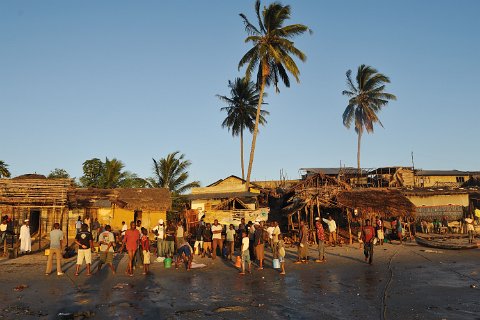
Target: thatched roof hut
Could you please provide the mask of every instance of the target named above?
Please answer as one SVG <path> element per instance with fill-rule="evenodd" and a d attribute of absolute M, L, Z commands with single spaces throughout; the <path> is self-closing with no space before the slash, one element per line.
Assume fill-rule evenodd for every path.
<path fill-rule="evenodd" d="M 71 190 L 68 194 L 68 203 L 70 208 L 80 208 L 100 206 L 99 204 L 104 204 L 106 201 L 118 205 L 119 207 L 131 210 L 145 210 L 158 211 L 169 210 L 171 207 L 171 198 L 170 193 L 167 189 L 161 188 L 129 188 L 107 189 L 85 188 Z"/>
<path fill-rule="evenodd" d="M 398 190 L 384 189 L 362 189 L 360 190 L 350 190 L 340 192 L 337 196 L 337 203 L 339 207 L 345 207 L 351 209 L 358 209 L 361 217 L 365 217 L 368 215 L 373 214 L 385 217 L 404 216 L 415 216 L 415 205 L 409 200 Z"/>

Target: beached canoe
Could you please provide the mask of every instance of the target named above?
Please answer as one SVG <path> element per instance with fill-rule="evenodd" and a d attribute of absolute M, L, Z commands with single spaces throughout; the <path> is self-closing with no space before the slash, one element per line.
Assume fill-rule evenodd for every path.
<path fill-rule="evenodd" d="M 415 239 L 418 244 L 424 246 L 434 248 L 452 250 L 454 250 L 475 249 L 479 247 L 477 243 L 470 244 L 468 243 L 463 243 L 452 241 L 446 240 L 442 241 L 423 238 L 424 237 L 415 236 Z"/>

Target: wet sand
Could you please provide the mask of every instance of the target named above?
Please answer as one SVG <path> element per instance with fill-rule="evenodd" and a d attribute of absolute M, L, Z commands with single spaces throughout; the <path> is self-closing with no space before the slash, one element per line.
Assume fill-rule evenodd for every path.
<path fill-rule="evenodd" d="M 327 263 L 292 264 L 296 254 L 293 249 L 287 249 L 286 276 L 281 276 L 278 271 L 271 268 L 271 255 L 267 255 L 266 268 L 262 271 L 253 270 L 251 275 L 240 276 L 233 264 L 219 258 L 215 261 L 195 257 L 194 262 L 208 264 L 205 268 L 188 271 L 184 269 L 165 269 L 162 263 L 152 263 L 150 275 L 145 276 L 137 269 L 134 277 L 125 276 L 126 256 L 118 254 L 114 261 L 119 270 L 115 276 L 105 267 L 99 272 L 88 278 L 83 270 L 79 277 L 74 276 L 75 257 L 65 262 L 66 275 L 58 277 L 55 273 L 45 277 L 46 257 L 40 254 L 33 254 L 16 259 L 0 261 L 0 319 L 58 319 L 58 313 L 74 313 L 77 319 L 259 319 L 266 318 L 281 319 L 480 319 L 480 250 L 449 251 L 445 250 L 432 250 L 408 242 L 404 245 L 390 244 L 375 247 L 373 266 L 366 264 L 363 259 L 363 250 L 359 250 L 357 245 L 327 248 Z M 310 256 L 313 260 L 318 253 L 311 247 Z M 27 287 L 16 292 L 14 288 L 24 283 Z M 97 260 L 92 264 L 96 271 Z"/>

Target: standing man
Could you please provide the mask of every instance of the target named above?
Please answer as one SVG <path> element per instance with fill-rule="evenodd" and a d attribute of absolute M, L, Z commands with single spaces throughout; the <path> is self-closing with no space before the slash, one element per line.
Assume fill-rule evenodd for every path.
<path fill-rule="evenodd" d="M 91 276 L 91 268 L 90 270 L 91 262 L 91 251 L 93 248 L 93 239 L 92 235 L 88 230 L 88 224 L 82 224 L 81 231 L 77 234 L 75 238 L 75 242 L 78 246 L 77 260 L 75 276 L 78 276 L 80 267 L 83 263 L 84 258 L 85 259 L 87 271 L 87 276 Z"/>
<path fill-rule="evenodd" d="M 93 239 L 94 242 L 98 241 L 98 234 L 99 236 L 101 226 L 97 218 L 96 217 L 92 224 L 91 230 Z"/>
<path fill-rule="evenodd" d="M 29 224 L 29 220 L 25 219 L 23 224 L 20 229 L 20 233 L 19 238 L 21 242 L 20 243 L 20 251 L 22 254 L 25 253 L 30 253 L 31 251 L 31 238 Z"/>
<path fill-rule="evenodd" d="M 152 229 L 156 237 L 157 243 L 157 257 L 163 257 L 164 255 L 164 249 L 165 233 L 166 229 L 164 225 L 164 220 L 159 218 L 158 225 L 156 226 Z"/>
<path fill-rule="evenodd" d="M 205 227 L 204 229 L 203 227 L 202 239 L 203 237 L 203 247 L 202 258 L 206 255 L 211 255 L 212 247 L 212 238 L 213 236 L 210 223 L 207 223 Z"/>
<path fill-rule="evenodd" d="M 247 235 L 246 230 L 242 231 L 241 254 L 241 261 L 242 263 L 240 275 L 245 275 L 245 265 L 247 262 L 248 266 L 248 272 L 251 273 L 251 263 L 249 251 L 249 238 Z"/>
<path fill-rule="evenodd" d="M 2 217 L 2 220 L 0 226 L 0 247 L 3 248 L 3 251 L 6 252 L 6 242 L 7 230 L 8 226 L 7 219 L 6 217 Z"/>
<path fill-rule="evenodd" d="M 57 275 L 61 276 L 63 273 L 61 267 L 61 263 L 63 243 L 64 236 L 62 231 L 60 229 L 60 223 L 54 223 L 54 229 L 50 233 L 50 246 L 49 253 L 46 270 L 45 274 L 49 276 L 52 270 L 53 254 L 55 254 L 56 258 L 56 267 Z"/>
<path fill-rule="evenodd" d="M 299 239 L 298 256 L 298 260 L 295 262 L 296 264 L 301 263 L 308 263 L 308 229 L 304 221 L 300 221 Z"/>
<path fill-rule="evenodd" d="M 264 230 L 262 226 L 257 223 L 253 226 L 255 226 L 254 238 L 255 250 L 256 258 L 259 262 L 259 266 L 256 270 L 263 270 L 264 250 L 265 245 L 264 244 L 265 241 L 263 235 Z"/>
<path fill-rule="evenodd" d="M 469 215 L 468 217 L 463 220 L 466 222 L 468 237 L 469 243 L 473 243 L 474 241 L 474 220 L 472 215 Z"/>
<path fill-rule="evenodd" d="M 75 225 L 76 229 L 76 234 L 78 234 L 81 230 L 82 223 L 81 218 L 82 217 L 78 216 L 78 220 L 77 220 Z"/>
<path fill-rule="evenodd" d="M 227 255 L 227 259 L 233 260 L 234 256 L 234 247 L 236 231 L 233 224 L 230 224 L 229 228 L 226 232 L 226 241 Z"/>
<path fill-rule="evenodd" d="M 397 235 L 399 239 L 401 245 L 402 243 L 403 245 L 403 227 L 402 220 L 401 216 L 398 216 L 396 226 Z"/>
<path fill-rule="evenodd" d="M 181 220 L 177 222 L 177 224 L 175 236 L 176 245 L 177 251 L 179 247 L 179 246 L 183 244 L 184 240 L 184 229 Z"/>
<path fill-rule="evenodd" d="M 320 263 L 326 262 L 325 255 L 325 248 L 324 244 L 325 238 L 324 229 L 321 222 L 319 216 L 314 219 L 316 220 L 315 224 L 317 236 L 318 248 L 319 257 L 315 261 L 315 262 Z"/>
<path fill-rule="evenodd" d="M 89 216 L 87 215 L 84 220 L 84 224 L 86 224 L 88 228 L 88 231 L 91 231 L 90 227 L 91 225 L 91 220 Z"/>
<path fill-rule="evenodd" d="M 222 235 L 221 235 L 223 228 L 223 226 L 219 224 L 217 219 L 215 219 L 211 229 L 213 236 L 212 235 L 213 244 L 213 248 L 212 259 L 215 260 L 216 258 L 216 250 L 218 246 L 220 249 L 221 254 L 223 249 Z"/>
<path fill-rule="evenodd" d="M 100 245 L 100 250 L 99 254 L 100 258 L 100 261 L 98 265 L 98 271 L 100 271 L 103 264 L 107 264 L 110 268 L 113 274 L 115 274 L 115 269 L 113 265 L 113 261 L 115 241 L 115 237 L 111 231 L 111 226 L 106 224 L 105 229 L 99 236 L 98 241 Z"/>
<path fill-rule="evenodd" d="M 172 221 L 167 221 L 167 225 L 165 243 L 165 257 L 170 257 L 172 258 L 174 254 L 175 236 L 176 229 L 174 223 L 170 222 Z"/>
<path fill-rule="evenodd" d="M 367 263 L 367 259 L 369 264 L 372 264 L 373 256 L 373 240 L 375 237 L 375 229 L 372 227 L 369 219 L 368 218 L 365 222 L 365 227 L 364 225 L 362 233 L 362 237 L 364 244 L 364 250 L 365 260 Z"/>
<path fill-rule="evenodd" d="M 273 225 L 272 240 L 272 246 L 273 258 L 278 258 L 278 254 L 279 246 L 278 247 L 279 241 L 279 236 L 281 233 L 279 226 L 278 221 L 274 221 Z"/>
<path fill-rule="evenodd" d="M 130 228 L 125 233 L 122 246 L 120 252 L 122 252 L 125 245 L 128 253 L 129 260 L 126 271 L 126 275 L 133 276 L 133 262 L 134 264 L 135 253 L 138 248 L 140 239 L 140 232 L 136 229 L 136 225 L 133 220 L 130 224 Z"/>
<path fill-rule="evenodd" d="M 377 216 L 376 219 L 376 225 L 375 227 L 378 240 L 379 238 L 380 245 L 383 245 L 384 241 L 383 223 L 382 219 Z"/>
<path fill-rule="evenodd" d="M 196 229 L 195 234 L 194 253 L 196 249 L 199 256 L 200 255 L 203 251 L 203 231 L 205 227 L 204 224 L 203 220 L 202 219 L 199 223 L 199 224 Z"/>
<path fill-rule="evenodd" d="M 337 237 L 336 230 L 337 228 L 336 223 L 333 219 L 331 215 L 329 215 L 328 218 L 328 220 L 324 218 L 323 219 L 324 222 L 328 225 L 329 233 L 329 241 L 331 245 L 331 246 L 335 246 L 337 242 Z"/>

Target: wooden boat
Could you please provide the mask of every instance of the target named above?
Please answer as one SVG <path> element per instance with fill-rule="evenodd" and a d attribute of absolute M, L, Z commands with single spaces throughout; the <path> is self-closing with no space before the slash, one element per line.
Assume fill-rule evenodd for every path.
<path fill-rule="evenodd" d="M 463 243 L 451 241 L 447 240 L 449 239 L 445 239 L 441 242 L 440 238 L 436 239 L 427 239 L 423 237 L 415 236 L 415 239 L 418 244 L 424 246 L 434 248 L 452 250 L 475 249 L 479 247 L 477 243 L 469 244 L 471 243 Z"/>

